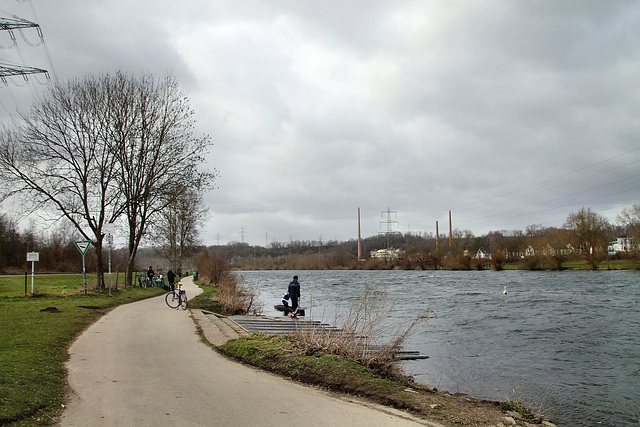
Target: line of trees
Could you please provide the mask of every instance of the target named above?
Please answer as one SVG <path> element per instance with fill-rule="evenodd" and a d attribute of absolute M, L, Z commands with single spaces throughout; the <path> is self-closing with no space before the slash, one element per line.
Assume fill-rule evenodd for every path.
<path fill-rule="evenodd" d="M 190 268 L 201 265 L 203 260 L 208 259 L 236 269 L 386 269 L 390 268 L 427 269 L 447 268 L 454 269 L 485 268 L 490 264 L 498 270 L 506 263 L 518 262 L 530 269 L 561 269 L 562 263 L 572 258 L 586 260 L 594 269 L 605 256 L 608 242 L 616 237 L 635 237 L 637 244 L 640 240 L 640 203 L 623 210 L 618 216 L 616 225 L 611 225 L 602 217 L 587 207 L 568 215 L 565 226 L 560 228 L 531 225 L 524 230 L 493 231 L 481 236 L 475 236 L 469 231 L 454 230 L 451 248 L 447 236 L 441 235 L 437 249 L 435 236 L 411 234 L 379 235 L 363 239 L 362 246 L 366 257 L 370 251 L 391 246 L 404 250 L 404 257 L 396 260 L 373 259 L 357 260 L 357 241 L 297 241 L 271 244 L 269 248 L 237 242 L 222 246 L 197 246 L 196 241 L 185 239 L 194 223 L 186 220 L 199 217 L 188 213 L 190 208 L 202 213 L 201 198 L 192 194 L 186 200 L 191 206 L 171 204 L 177 208 L 164 210 L 159 229 L 169 230 L 161 235 L 151 234 L 155 250 L 141 247 L 139 254 L 148 263 L 160 256 L 167 260 L 165 265 L 175 269 L 185 264 Z M 81 271 L 81 258 L 73 243 L 82 238 L 73 225 L 64 220 L 46 232 L 38 229 L 32 224 L 27 230 L 20 232 L 15 222 L 6 215 L 0 215 L 0 272 L 19 273 L 25 269 L 25 254 L 29 251 L 40 250 L 39 271 Z M 112 254 L 113 270 L 121 271 L 128 263 L 128 248 L 116 248 Z M 479 249 L 491 254 L 491 259 L 472 259 Z M 96 263 L 94 258 L 87 265 L 88 271 L 96 271 Z M 543 251 L 525 256 L 528 247 Z M 626 255 L 637 259 L 640 255 L 637 250 Z M 563 250 L 570 245 L 576 250 L 570 254 Z"/>
<path fill-rule="evenodd" d="M 453 230 L 451 247 L 448 235 L 441 235 L 437 241 L 434 235 L 399 234 L 379 235 L 363 239 L 362 246 L 365 260 L 357 260 L 357 241 L 298 241 L 272 244 L 268 248 L 235 242 L 222 246 L 211 246 L 207 248 L 208 252 L 228 261 L 237 269 L 317 269 L 346 268 L 382 269 L 389 268 L 425 269 L 449 268 L 456 269 L 484 268 L 490 263 L 499 270 L 505 263 L 523 263 L 529 269 L 561 269 L 563 263 L 572 258 L 585 260 L 595 269 L 600 261 L 607 256 L 608 243 L 618 237 L 635 237 L 636 244 L 640 243 L 640 202 L 620 212 L 615 225 L 588 207 L 569 214 L 563 227 L 544 227 L 540 225 L 530 225 L 524 230 L 505 230 L 493 231 L 481 236 L 476 236 L 469 230 Z M 369 259 L 369 252 L 388 247 L 401 249 L 404 253 L 403 258 L 393 260 Z M 479 250 L 492 259 L 473 259 Z M 638 249 L 627 254 L 632 257 L 639 257 Z M 526 253 L 530 247 L 535 250 L 535 254 Z"/>
<path fill-rule="evenodd" d="M 105 225 L 114 224 L 128 236 L 126 282 L 130 286 L 137 252 L 143 239 L 153 231 L 155 235 L 171 235 L 173 251 L 183 253 L 186 245 L 196 240 L 198 228 L 205 212 L 200 209 L 189 211 L 189 215 L 174 215 L 181 204 L 196 200 L 213 182 L 216 172 L 199 170 L 210 143 L 209 136 L 194 137 L 194 112 L 175 79 L 169 75 L 160 79 L 151 74 L 144 74 L 138 77 L 122 72 L 112 74 L 90 75 L 63 83 L 57 82 L 52 85 L 46 95 L 27 112 L 18 114 L 10 125 L 5 125 L 0 132 L 0 200 L 20 215 L 38 215 L 56 223 L 64 221 L 70 224 L 81 239 L 91 241 L 100 287 L 104 282 L 104 261 Z M 172 256 L 174 262 L 179 262 L 179 256 Z M 168 233 L 168 224 L 174 228 Z"/>

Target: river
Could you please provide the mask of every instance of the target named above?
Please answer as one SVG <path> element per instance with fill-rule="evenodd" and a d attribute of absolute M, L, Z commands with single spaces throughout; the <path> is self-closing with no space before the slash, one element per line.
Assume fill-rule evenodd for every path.
<path fill-rule="evenodd" d="M 394 305 L 388 321 L 396 324 L 406 324 L 419 315 L 431 313 L 430 317 L 417 326 L 405 345 L 406 349 L 419 351 L 430 359 L 404 362 L 404 370 L 418 381 L 454 393 L 463 393 L 475 398 L 501 400 L 518 398 L 562 426 L 623 426 L 640 424 L 640 271 L 574 271 L 552 272 L 508 271 L 254 271 L 238 272 L 249 286 L 254 286 L 264 306 L 264 315 L 282 315 L 272 307 L 279 302 L 293 274 L 299 275 L 302 291 L 301 305 L 307 309 L 307 317 L 335 323 L 335 308 L 344 313 L 367 289 L 385 291 Z"/>

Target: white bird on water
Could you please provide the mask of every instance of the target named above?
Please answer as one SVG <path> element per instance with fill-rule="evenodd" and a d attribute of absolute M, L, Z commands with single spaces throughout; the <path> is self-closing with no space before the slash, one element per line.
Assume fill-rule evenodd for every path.
<path fill-rule="evenodd" d="M 507 287 L 505 284 L 503 294 L 506 294 L 504 295 L 508 294 L 507 290 Z"/>

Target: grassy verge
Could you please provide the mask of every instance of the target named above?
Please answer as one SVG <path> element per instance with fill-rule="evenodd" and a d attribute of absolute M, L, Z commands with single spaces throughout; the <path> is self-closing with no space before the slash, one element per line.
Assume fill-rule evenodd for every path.
<path fill-rule="evenodd" d="M 366 367 L 351 359 L 338 355 L 317 352 L 311 355 L 305 355 L 303 350 L 297 347 L 293 337 L 281 335 L 266 335 L 258 333 L 236 339 L 228 342 L 220 348 L 223 353 L 250 364 L 291 378 L 306 383 L 320 385 L 335 390 L 371 398 L 379 402 L 402 408 L 418 409 L 414 402 L 404 396 L 404 390 L 413 383 L 409 378 L 402 376 L 392 376 L 384 372 Z"/>
<path fill-rule="evenodd" d="M 88 277 L 89 294 L 85 296 L 82 275 L 57 275 L 53 276 L 36 276 L 36 295 L 24 296 L 24 277 L 0 277 L 0 374 L 2 378 L 0 385 L 0 425 L 50 425 L 61 408 L 66 378 L 64 364 L 68 359 L 67 349 L 78 334 L 113 307 L 164 293 L 160 288 L 147 288 L 131 287 L 126 289 L 112 290 L 112 296 L 95 292 L 95 275 Z M 27 287 L 30 293 L 30 276 Z"/>
<path fill-rule="evenodd" d="M 205 310 L 225 315 L 227 315 L 218 300 L 219 287 L 213 285 L 207 284 L 201 281 L 194 281 L 195 284 L 201 288 L 203 292 L 189 300 L 189 308 Z"/>
<path fill-rule="evenodd" d="M 632 260 L 613 260 L 608 262 L 604 261 L 598 263 L 598 270 L 606 270 L 610 269 L 615 270 L 636 270 L 640 269 L 640 261 Z M 592 270 L 591 265 L 586 262 L 569 262 L 563 263 L 563 267 L 568 269 L 579 270 Z"/>
<path fill-rule="evenodd" d="M 486 426 L 505 425 L 505 417 L 509 416 L 517 426 L 523 426 L 542 423 L 541 419 L 531 413 L 519 402 L 504 402 L 482 401 L 453 396 L 414 382 L 412 378 L 365 366 L 349 358 L 340 355 L 317 352 L 310 355 L 297 345 L 294 337 L 279 335 L 266 335 L 258 333 L 229 341 L 217 349 L 227 356 L 259 368 L 305 383 L 331 390 L 346 393 L 399 409 L 408 410 L 415 416 L 428 420 L 436 420 L 446 425 L 469 426 Z"/>

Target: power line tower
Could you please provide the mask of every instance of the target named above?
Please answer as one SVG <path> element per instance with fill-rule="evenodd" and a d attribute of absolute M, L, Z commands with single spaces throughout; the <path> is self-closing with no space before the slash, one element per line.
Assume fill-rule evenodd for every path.
<path fill-rule="evenodd" d="M 393 228 L 399 224 L 398 221 L 392 219 L 392 214 L 394 218 L 397 217 L 396 211 L 392 211 L 389 207 L 386 211 L 381 211 L 381 218 L 386 214 L 386 220 L 379 223 L 382 224 L 386 224 L 386 232 L 378 234 L 385 234 L 387 241 L 387 248 L 390 248 L 390 237 L 393 235 L 397 235 L 401 233 L 398 231 L 394 231 Z"/>
<path fill-rule="evenodd" d="M 13 32 L 14 29 L 20 30 L 26 28 L 36 28 L 36 29 L 42 43 L 44 41 L 42 33 L 39 25 L 25 19 L 15 16 L 12 18 L 0 17 L 0 30 L 8 31 L 12 41 L 13 45 L 12 47 L 17 47 L 17 44 L 15 36 Z M 28 80 L 27 74 L 45 74 L 48 80 L 49 75 L 47 70 L 35 67 L 24 66 L 5 62 L 0 62 L 0 79 L 6 84 L 6 78 L 4 77 L 21 75 L 27 82 Z"/>

